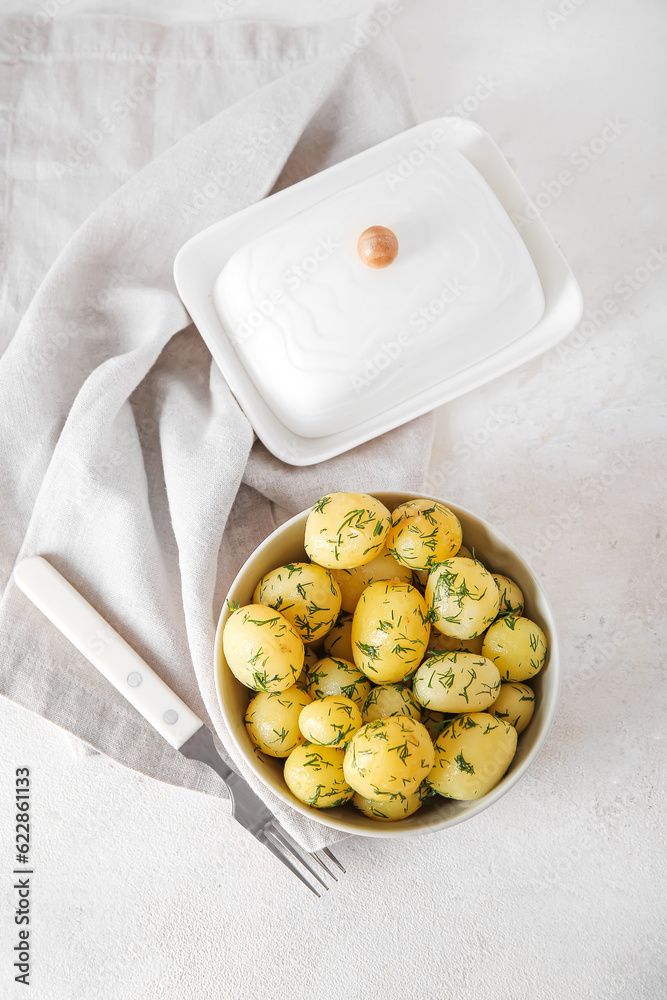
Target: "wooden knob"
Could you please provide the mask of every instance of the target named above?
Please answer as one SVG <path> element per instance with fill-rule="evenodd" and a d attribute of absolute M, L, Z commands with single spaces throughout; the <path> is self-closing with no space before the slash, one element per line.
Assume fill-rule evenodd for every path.
<path fill-rule="evenodd" d="M 396 235 L 388 228 L 381 226 L 372 226 L 365 230 L 359 238 L 357 246 L 359 255 L 363 263 L 372 268 L 384 268 L 391 264 L 396 258 L 398 253 L 398 241 Z"/>

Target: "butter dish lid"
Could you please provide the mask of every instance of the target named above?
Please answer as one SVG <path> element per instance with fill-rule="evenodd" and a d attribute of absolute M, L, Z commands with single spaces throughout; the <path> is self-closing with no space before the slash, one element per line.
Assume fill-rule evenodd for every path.
<path fill-rule="evenodd" d="M 180 295 L 257 434 L 274 454 L 293 465 L 308 465 L 347 450 L 485 382 L 546 350 L 574 327 L 582 312 L 581 294 L 569 267 L 539 218 L 520 232 L 511 217 L 525 217 L 528 197 L 490 137 L 470 121 L 448 118 L 424 123 L 258 203 L 198 234 L 180 250 L 173 270 Z M 376 226 L 393 235 L 392 254 L 371 267 L 362 234 Z"/>

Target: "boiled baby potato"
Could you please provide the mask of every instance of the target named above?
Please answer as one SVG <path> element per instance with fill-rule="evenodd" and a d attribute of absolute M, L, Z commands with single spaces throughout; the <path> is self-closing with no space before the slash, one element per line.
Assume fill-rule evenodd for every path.
<path fill-rule="evenodd" d="M 493 705 L 489 707 L 488 712 L 513 726 L 519 735 L 525 730 L 532 718 L 535 707 L 535 692 L 526 684 L 518 682 L 506 682 L 501 684 L 499 695 Z"/>
<path fill-rule="evenodd" d="M 419 720 L 421 715 L 420 707 L 411 691 L 399 684 L 384 684 L 373 687 L 364 702 L 362 709 L 362 714 L 364 723 L 397 715 L 407 715 Z"/>
<path fill-rule="evenodd" d="M 313 648 L 306 646 L 304 649 L 304 664 L 301 672 L 295 683 L 299 687 L 305 691 L 307 687 L 307 671 L 314 666 L 321 657 L 321 653 Z"/>
<path fill-rule="evenodd" d="M 335 623 L 341 608 L 341 593 L 338 585 L 329 571 L 320 566 L 309 563 L 298 562 L 287 564 L 272 571 L 261 578 L 253 595 L 253 603 L 266 605 L 277 609 L 295 627 L 306 644 L 319 643 Z"/>
<path fill-rule="evenodd" d="M 248 706 L 245 717 L 246 728 L 251 740 L 258 749 L 271 756 L 280 758 L 285 757 L 298 745 L 304 742 L 299 726 L 299 719 L 303 709 L 312 703 L 308 693 L 294 685 L 284 691 L 261 692 L 254 696 Z"/>
<path fill-rule="evenodd" d="M 391 521 L 390 512 L 380 501 L 366 494 L 341 493 L 325 495 L 314 505 L 308 516 L 305 529 L 305 549 L 312 562 L 330 569 L 342 569 L 360 566 L 371 561 L 384 547 Z"/>
<path fill-rule="evenodd" d="M 497 616 L 500 597 L 497 585 L 488 570 L 478 561 L 465 558 L 454 557 L 443 562 L 434 568 L 429 576 L 425 594 L 432 622 L 441 633 L 461 639 L 470 639 L 480 635 Z"/>
<path fill-rule="evenodd" d="M 328 808 L 344 804 L 352 798 L 354 791 L 346 782 L 343 771 L 344 753 L 342 749 L 306 743 L 294 749 L 285 762 L 284 777 L 287 785 L 298 800 L 317 808 Z"/>
<path fill-rule="evenodd" d="M 516 729 L 485 711 L 458 716 L 449 722 L 434 744 L 435 758 L 434 766 L 428 777 L 428 784 L 442 796 L 464 801 L 477 799 L 489 792 L 503 777 L 515 754 L 517 742 Z"/>
<path fill-rule="evenodd" d="M 302 711 L 298 720 L 298 726 L 305 740 L 312 743 L 330 746 L 345 745 L 362 724 L 362 717 L 358 705 L 349 698 L 341 695 L 332 695 L 311 702 Z"/>
<path fill-rule="evenodd" d="M 503 575 L 497 574 L 493 574 L 493 578 L 499 590 L 500 596 L 499 611 L 499 615 L 503 615 L 510 614 L 515 616 L 519 616 L 523 613 L 524 607 L 524 596 L 519 586 L 511 579 Z"/>
<path fill-rule="evenodd" d="M 421 720 L 428 732 L 433 742 L 434 742 L 443 730 L 448 722 L 454 717 L 452 713 L 445 713 L 435 711 L 422 707 L 421 712 Z"/>
<path fill-rule="evenodd" d="M 387 550 L 399 563 L 413 570 L 426 570 L 455 555 L 459 551 L 462 541 L 462 529 L 457 517 L 445 505 L 433 500 L 421 499 L 414 499 L 398 506 L 391 514 L 391 524 L 387 541 Z"/>
<path fill-rule="evenodd" d="M 414 570 L 413 575 L 415 584 L 420 586 L 423 591 L 426 587 L 430 571 L 430 569 L 426 570 Z M 461 546 L 456 554 L 456 558 L 461 558 L 474 559 L 472 552 L 464 545 Z"/>
<path fill-rule="evenodd" d="M 485 632 L 471 639 L 458 639 L 451 636 L 445 635 L 435 629 L 432 629 L 428 645 L 428 653 L 435 652 L 458 651 L 465 651 L 481 655 Z"/>
<path fill-rule="evenodd" d="M 302 670 L 304 659 L 304 646 L 300 636 L 286 618 L 272 608 L 259 604 L 253 604 L 234 610 L 225 624 L 222 637 L 224 654 L 227 665 L 237 679 L 249 688 L 267 692 L 282 691 L 294 685 Z"/>
<path fill-rule="evenodd" d="M 342 595 L 342 609 L 350 613 L 354 611 L 364 589 L 372 583 L 378 581 L 391 580 L 408 583 L 412 583 L 412 571 L 406 566 L 400 565 L 393 556 L 384 549 L 368 563 L 349 569 L 333 569 L 332 573 L 340 587 Z"/>
<path fill-rule="evenodd" d="M 419 667 L 413 678 L 413 693 L 418 703 L 432 710 L 450 713 L 477 712 L 489 708 L 497 700 L 501 685 L 499 671 L 492 661 L 481 656 L 465 652 L 444 652 L 435 654 Z"/>
<path fill-rule="evenodd" d="M 352 629 L 352 641 L 355 664 L 376 683 L 390 683 L 402 680 L 416 668 L 422 660 L 430 634 L 430 627 L 425 599 L 413 585 L 378 581 L 366 588 L 362 594 L 354 614 Z"/>
<path fill-rule="evenodd" d="M 306 676 L 307 684 L 306 688 L 312 699 L 321 699 L 330 695 L 343 695 L 349 698 L 359 706 L 360 710 L 372 686 L 370 681 L 363 672 L 358 669 L 354 663 L 338 657 L 323 657 L 317 661 L 313 667 L 308 669 Z"/>
<path fill-rule="evenodd" d="M 351 803 L 362 813 L 369 818 L 384 822 L 401 820 L 415 813 L 423 804 L 423 798 L 420 789 L 406 796 L 398 794 L 382 801 L 371 799 L 355 793 Z"/>
<path fill-rule="evenodd" d="M 494 661 L 500 672 L 501 679 L 505 681 L 524 681 L 536 675 L 546 662 L 547 646 L 545 634 L 538 625 L 525 617 L 506 617 L 495 622 L 488 630 L 485 636 L 483 648 L 483 655 Z"/>
<path fill-rule="evenodd" d="M 346 782 L 363 797 L 385 800 L 399 794 L 406 796 L 416 791 L 435 763 L 433 745 L 427 731 L 421 723 L 409 716 L 394 716 L 365 724 L 355 734 L 347 746 L 344 759 L 344 773 Z"/>
<path fill-rule="evenodd" d="M 351 638 L 352 620 L 352 614 L 341 613 L 338 618 L 335 624 L 327 634 L 322 645 L 327 656 L 344 659 L 349 661 L 353 661 L 353 654 Z"/>

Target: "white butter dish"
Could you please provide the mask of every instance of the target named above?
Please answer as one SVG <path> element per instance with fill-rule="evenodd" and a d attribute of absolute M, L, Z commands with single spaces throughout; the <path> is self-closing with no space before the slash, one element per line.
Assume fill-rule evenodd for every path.
<path fill-rule="evenodd" d="M 519 233 L 510 217 L 526 214 L 527 195 L 490 137 L 470 121 L 448 118 L 424 123 L 260 202 L 198 234 L 179 251 L 174 268 L 176 288 L 261 441 L 279 458 L 294 465 L 306 465 L 329 458 L 419 415 L 507 371 L 552 346 L 576 325 L 582 310 L 581 293 L 569 268 L 539 217 Z M 377 224 L 395 232 L 399 255 L 382 270 L 366 266 L 356 249 L 361 232 Z"/>

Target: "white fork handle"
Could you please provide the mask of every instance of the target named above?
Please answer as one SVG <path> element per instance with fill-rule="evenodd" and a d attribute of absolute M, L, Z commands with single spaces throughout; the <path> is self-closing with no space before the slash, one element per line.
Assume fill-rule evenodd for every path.
<path fill-rule="evenodd" d="M 39 555 L 21 561 L 14 569 L 14 579 L 17 585 L 36 606 L 60 631 L 144 717 L 175 749 L 179 749 L 203 724 L 195 714 L 127 643 L 49 562 Z"/>

